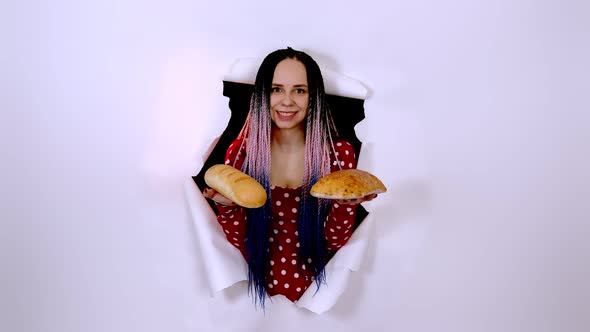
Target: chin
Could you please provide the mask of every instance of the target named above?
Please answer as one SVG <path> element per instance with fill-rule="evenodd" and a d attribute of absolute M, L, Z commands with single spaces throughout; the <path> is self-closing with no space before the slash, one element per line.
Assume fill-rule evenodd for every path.
<path fill-rule="evenodd" d="M 282 123 L 276 124 L 275 122 L 275 127 L 279 129 L 292 129 L 297 128 L 299 127 L 303 129 L 303 127 L 299 124 L 280 124 Z"/>

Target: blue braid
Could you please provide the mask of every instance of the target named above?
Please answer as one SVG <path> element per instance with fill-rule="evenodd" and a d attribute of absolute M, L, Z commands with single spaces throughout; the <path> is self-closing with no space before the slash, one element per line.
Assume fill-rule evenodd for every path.
<path fill-rule="evenodd" d="M 271 208 L 271 198 L 270 196 L 264 206 L 256 209 L 248 209 L 247 214 L 248 221 L 246 233 L 248 241 L 246 243 L 246 250 L 248 265 L 248 292 L 252 295 L 255 307 L 258 303 L 263 310 L 265 309 L 266 289 L 267 263 L 270 259 L 269 250 L 269 235 L 272 215 Z M 271 193 L 268 182 L 264 186 L 267 192 Z"/>

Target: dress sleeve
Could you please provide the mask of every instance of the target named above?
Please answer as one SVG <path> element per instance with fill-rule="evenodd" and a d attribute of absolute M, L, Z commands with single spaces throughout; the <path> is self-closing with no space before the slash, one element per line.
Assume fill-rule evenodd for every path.
<path fill-rule="evenodd" d="M 217 218 L 228 241 L 240 251 L 244 257 L 246 257 L 245 250 L 247 213 L 245 208 L 240 206 L 226 206 L 215 202 L 215 204 L 218 210 L 218 214 Z M 225 165 L 231 165 L 236 168 L 240 169 L 245 156 L 245 148 L 243 145 L 241 140 L 235 140 L 229 147 L 226 153 L 225 160 Z"/>
<path fill-rule="evenodd" d="M 352 205 L 343 205 L 333 202 L 325 223 L 324 232 L 326 239 L 328 252 L 334 252 L 346 244 L 350 237 L 352 232 L 352 228 L 355 220 L 358 204 Z M 357 163 L 355 153 L 351 144 L 346 141 L 336 141 L 334 147 L 336 151 L 331 153 L 331 172 L 340 170 L 356 168 Z"/>

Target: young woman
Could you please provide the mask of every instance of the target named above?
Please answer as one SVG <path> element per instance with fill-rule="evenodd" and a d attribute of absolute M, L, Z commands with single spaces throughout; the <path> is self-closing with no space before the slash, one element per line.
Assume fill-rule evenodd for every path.
<path fill-rule="evenodd" d="M 264 59 L 257 74 L 248 117 L 240 134 L 227 150 L 225 163 L 240 169 L 254 178 L 266 189 L 269 198 L 265 206 L 255 209 L 247 209 L 239 206 L 213 189 L 204 189 L 204 195 L 215 201 L 218 209 L 218 220 L 228 239 L 242 254 L 248 263 L 249 290 L 254 293 L 254 300 L 263 306 L 266 296 L 283 295 L 293 302 L 297 301 L 314 280 L 319 287 L 325 280 L 324 269 L 328 259 L 350 239 L 358 203 L 374 199 L 376 194 L 355 200 L 332 201 L 314 198 L 309 193 L 311 187 L 320 178 L 336 170 L 356 168 L 356 158 L 352 146 L 347 142 L 338 138 L 326 100 L 322 76 L 318 64 L 306 53 L 288 48 L 274 51 Z"/>

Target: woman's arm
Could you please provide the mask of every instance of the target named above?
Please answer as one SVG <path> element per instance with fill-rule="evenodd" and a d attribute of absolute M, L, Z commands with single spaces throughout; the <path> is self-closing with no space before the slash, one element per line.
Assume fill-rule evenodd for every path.
<path fill-rule="evenodd" d="M 351 235 L 353 225 L 355 221 L 356 214 L 356 210 L 360 202 L 350 201 L 333 201 L 325 223 L 324 232 L 326 238 L 327 248 L 328 252 L 333 252 L 337 250 L 347 243 Z M 334 172 L 343 169 L 352 169 L 357 167 L 356 159 L 353 147 L 348 141 L 336 141 L 334 147 L 336 151 L 331 153 L 331 171 Z"/>
<path fill-rule="evenodd" d="M 246 257 L 245 251 L 246 229 L 247 212 L 246 208 L 237 205 L 226 197 L 213 189 L 207 188 L 203 192 L 204 196 L 214 201 L 218 211 L 217 219 L 223 230 L 226 237 L 231 244 L 238 248 L 244 257 Z M 239 169 L 244 159 L 244 149 L 240 149 L 241 141 L 236 140 L 231 144 L 226 153 L 225 160 L 225 165 L 231 165 Z"/>
<path fill-rule="evenodd" d="M 245 251 L 246 225 L 247 218 L 246 213 L 246 209 L 238 205 L 230 206 L 223 205 L 216 202 L 216 205 L 219 213 L 217 217 L 218 222 L 221 226 L 228 241 L 242 252 L 242 256 L 246 257 Z"/>

